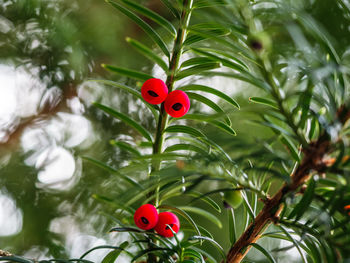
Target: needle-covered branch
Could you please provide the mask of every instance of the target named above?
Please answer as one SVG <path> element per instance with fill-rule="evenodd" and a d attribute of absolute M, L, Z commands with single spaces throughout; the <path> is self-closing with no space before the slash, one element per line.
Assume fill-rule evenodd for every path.
<path fill-rule="evenodd" d="M 304 149 L 304 156 L 300 164 L 291 176 L 291 183 L 289 184 L 285 183 L 275 195 L 270 199 L 266 201 L 264 206 L 258 215 L 228 252 L 226 259 L 228 263 L 234 263 L 241 262 L 250 249 L 250 245 L 257 242 L 262 232 L 266 227 L 277 219 L 283 207 L 284 197 L 288 194 L 295 191 L 309 179 L 312 171 L 323 172 L 326 168 L 326 163 L 324 163 L 324 157 L 332 151 L 333 147 L 333 143 L 329 135 L 325 132 L 317 139 L 319 140 L 310 143 L 306 149 Z M 344 105 L 338 109 L 336 119 L 343 124 L 350 119 L 350 108 Z"/>

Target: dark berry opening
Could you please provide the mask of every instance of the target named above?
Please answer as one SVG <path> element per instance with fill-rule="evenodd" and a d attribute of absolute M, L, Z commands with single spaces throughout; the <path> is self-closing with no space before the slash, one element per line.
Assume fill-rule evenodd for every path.
<path fill-rule="evenodd" d="M 182 107 L 182 104 L 180 103 L 175 103 L 172 107 L 175 111 L 179 111 Z"/>
<path fill-rule="evenodd" d="M 149 224 L 149 222 L 145 217 L 141 217 L 141 221 L 145 224 Z"/>
<path fill-rule="evenodd" d="M 263 47 L 261 42 L 254 40 L 251 42 L 251 47 L 256 50 L 261 50 Z"/>
<path fill-rule="evenodd" d="M 226 209 L 231 209 L 232 207 L 225 201 L 223 201 L 223 204 Z"/>
<path fill-rule="evenodd" d="M 150 96 L 154 97 L 158 97 L 158 94 L 151 90 L 148 90 L 147 92 Z"/>
<path fill-rule="evenodd" d="M 168 224 L 170 225 L 167 225 L 165 229 L 168 230 L 170 229 L 169 226 L 172 228 L 173 228 L 173 224 Z"/>

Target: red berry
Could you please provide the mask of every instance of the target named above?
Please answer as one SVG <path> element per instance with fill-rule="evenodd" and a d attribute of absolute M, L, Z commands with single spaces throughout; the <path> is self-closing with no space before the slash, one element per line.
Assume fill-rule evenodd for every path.
<path fill-rule="evenodd" d="M 169 225 L 176 234 L 178 232 L 180 227 L 180 223 L 178 217 L 174 214 L 170 212 L 161 212 L 160 214 L 159 212 L 158 222 L 156 226 L 155 227 L 155 231 L 160 235 L 166 237 L 171 237 L 174 235 L 170 228 L 169 229 Z"/>
<path fill-rule="evenodd" d="M 345 207 L 344 205 L 344 208 L 347 212 L 348 210 L 348 215 L 350 215 L 350 205 L 346 205 Z"/>
<path fill-rule="evenodd" d="M 171 116 L 177 118 L 184 116 L 188 111 L 190 107 L 190 101 L 187 94 L 184 92 L 180 90 L 176 90 L 169 93 L 164 103 L 165 111 Z"/>
<path fill-rule="evenodd" d="M 166 98 L 168 94 L 168 89 L 166 85 L 161 79 L 153 78 L 146 81 L 145 81 L 141 88 L 141 94 L 145 101 L 151 104 L 159 104 L 163 102 Z"/>
<path fill-rule="evenodd" d="M 137 209 L 134 215 L 134 221 L 137 227 L 138 227 L 144 230 L 147 230 L 151 229 L 155 227 L 158 221 L 158 213 L 156 209 L 153 205 L 149 204 L 144 204 Z"/>

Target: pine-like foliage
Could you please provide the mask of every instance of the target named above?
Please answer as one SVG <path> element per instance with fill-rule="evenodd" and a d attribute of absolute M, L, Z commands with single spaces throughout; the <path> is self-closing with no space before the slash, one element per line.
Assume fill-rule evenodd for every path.
<path fill-rule="evenodd" d="M 122 180 L 115 193 L 97 193 L 94 197 L 112 207 L 116 212 L 106 215 L 117 225 L 111 231 L 129 233 L 129 240 L 115 246 L 96 247 L 75 261 L 85 262 L 84 257 L 94 249 L 112 249 L 101 262 L 118 262 L 118 256 L 123 255 L 133 262 L 242 262 L 255 250 L 265 256 L 268 262 L 276 262 L 274 254 L 296 248 L 302 262 L 347 262 L 350 254 L 350 217 L 344 207 L 350 203 L 349 170 L 349 130 L 350 106 L 348 97 L 350 68 L 349 51 L 343 48 L 350 43 L 344 30 L 338 29 L 335 37 L 311 14 L 312 8 L 323 1 L 235 0 L 162 0 L 163 7 L 167 9 L 167 16 L 163 17 L 135 0 L 108 0 L 109 5 L 138 25 L 149 37 L 154 45 L 142 43 L 135 39 L 126 38 L 131 47 L 156 65 L 153 73 L 128 69 L 118 65 L 103 65 L 107 70 L 128 78 L 128 84 L 101 79 L 93 80 L 131 94 L 144 111 L 145 120 L 138 121 L 114 108 L 95 101 L 94 106 L 113 118 L 120 120 L 130 127 L 134 141 L 115 140 L 110 143 L 129 153 L 125 166 L 117 169 L 107 164 L 85 156 L 85 160 L 94 164 Z M 179 89 L 187 92 L 193 105 L 190 113 L 181 118 L 170 118 L 162 106 L 153 106 L 142 100 L 139 84 L 151 77 L 165 77 L 169 91 Z M 142 231 L 133 225 L 133 215 L 136 208 L 145 203 L 153 203 L 160 211 L 167 210 L 176 213 L 182 222 L 181 231 L 173 240 L 164 238 L 152 231 Z M 233 90 L 234 83 L 256 95 L 242 98 L 246 110 L 255 116 L 249 127 L 267 127 L 272 133 L 253 134 L 253 140 L 245 140 L 243 129 L 238 129 L 233 119 L 243 119 L 238 100 L 219 87 L 197 84 L 217 76 L 228 79 Z M 342 28 L 348 28 L 350 15 L 348 1 L 326 1 L 344 17 Z M 220 197 L 234 191 L 239 192 L 237 203 L 244 202 L 240 208 L 222 209 Z M 270 250 L 259 240 L 274 239 L 288 241 L 288 246 Z M 212 227 L 223 228 L 219 236 L 211 235 Z M 20 257 L 2 257 L 27 263 Z M 204 113 L 202 105 L 209 106 L 211 113 Z M 223 239 L 229 240 L 229 246 L 220 244 Z"/>

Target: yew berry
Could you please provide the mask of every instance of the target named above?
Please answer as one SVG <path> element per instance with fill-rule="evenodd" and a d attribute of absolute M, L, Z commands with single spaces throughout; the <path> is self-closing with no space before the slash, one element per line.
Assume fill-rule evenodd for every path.
<path fill-rule="evenodd" d="M 348 215 L 350 215 L 350 205 L 346 205 L 345 207 L 344 205 L 344 208 L 347 212 L 348 210 Z"/>
<path fill-rule="evenodd" d="M 151 78 L 144 82 L 144 83 L 141 88 L 141 94 L 145 101 L 151 104 L 159 104 L 163 102 L 166 98 L 168 94 L 168 89 L 165 83 L 160 79 L 155 78 Z"/>
<path fill-rule="evenodd" d="M 228 208 L 232 208 L 234 209 L 238 208 L 241 204 L 243 200 L 243 198 L 240 190 L 234 190 L 230 191 L 225 191 L 224 194 L 223 198 L 224 202 L 224 206 Z"/>
<path fill-rule="evenodd" d="M 270 50 L 271 50 L 272 45 L 270 36 L 265 32 L 257 32 L 255 33 L 251 33 L 248 37 L 248 43 L 251 48 L 256 52 L 258 53 L 267 52 Z"/>
<path fill-rule="evenodd" d="M 171 237 L 175 234 L 170 230 L 172 229 L 176 234 L 178 232 L 180 227 L 180 223 L 178 217 L 174 214 L 170 212 L 161 212 L 160 214 L 159 212 L 158 222 L 156 226 L 155 227 L 155 231 L 160 235 L 166 237 Z M 170 225 L 171 229 L 169 228 Z"/>
<path fill-rule="evenodd" d="M 188 111 L 190 107 L 190 101 L 187 94 L 184 92 L 180 90 L 176 90 L 169 93 L 164 103 L 165 111 L 171 116 L 177 118 L 184 116 Z"/>
<path fill-rule="evenodd" d="M 156 209 L 153 205 L 149 204 L 144 204 L 137 209 L 134 215 L 134 221 L 137 227 L 138 227 L 144 230 L 147 230 L 151 229 L 155 227 L 158 221 L 158 213 Z"/>

